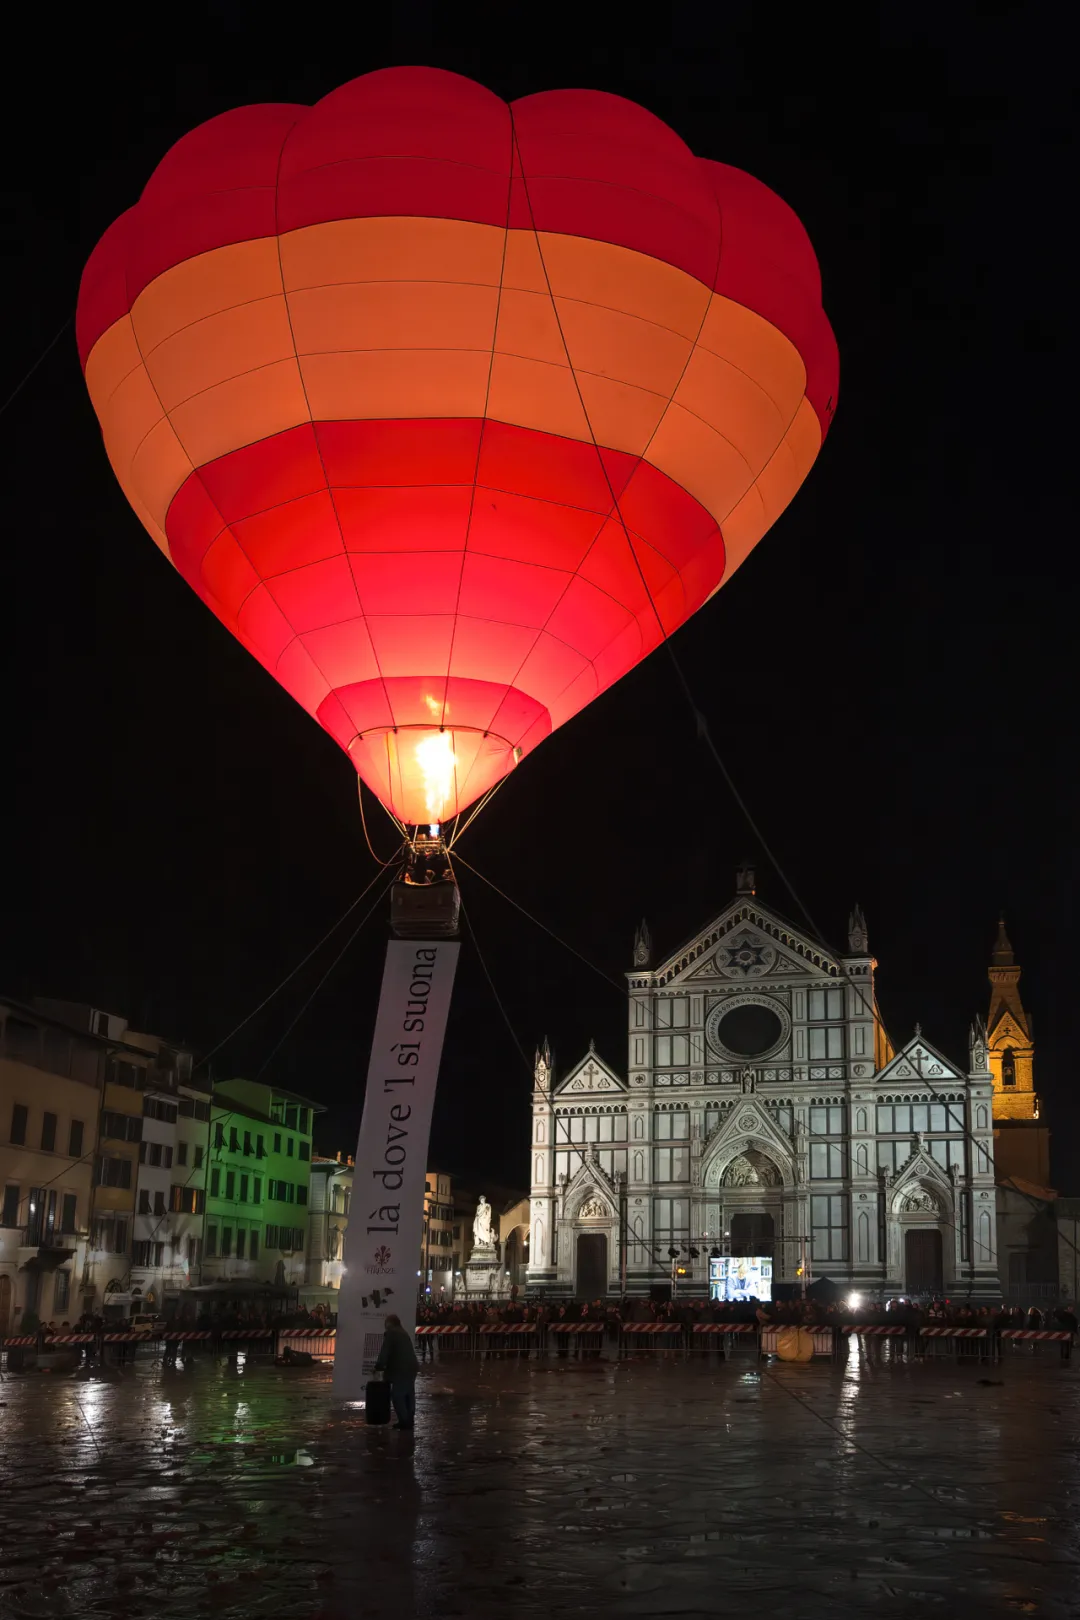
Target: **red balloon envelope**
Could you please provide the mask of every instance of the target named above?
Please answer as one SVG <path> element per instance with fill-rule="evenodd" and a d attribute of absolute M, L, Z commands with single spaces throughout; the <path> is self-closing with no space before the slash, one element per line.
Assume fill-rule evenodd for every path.
<path fill-rule="evenodd" d="M 775 194 L 741 171 L 695 157 L 673 131 L 643 108 L 609 94 L 562 90 L 506 103 L 474 82 L 439 70 L 394 68 L 354 80 L 313 106 L 250 105 L 211 120 L 177 143 L 91 255 L 80 290 L 76 329 L 87 382 L 117 478 L 151 536 L 222 622 L 347 751 L 361 777 L 404 823 L 448 819 L 489 789 L 548 734 L 635 665 L 721 586 L 785 507 L 813 463 L 836 405 L 838 367 L 814 253 L 799 220 Z"/>

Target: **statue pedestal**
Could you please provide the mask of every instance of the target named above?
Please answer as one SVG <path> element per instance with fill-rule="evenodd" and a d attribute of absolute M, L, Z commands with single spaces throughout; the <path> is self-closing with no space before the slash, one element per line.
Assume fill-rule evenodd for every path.
<path fill-rule="evenodd" d="M 473 1248 L 465 1270 L 465 1290 L 468 1295 L 494 1296 L 498 1291 L 502 1275 L 498 1254 L 494 1244 L 476 1244 Z"/>

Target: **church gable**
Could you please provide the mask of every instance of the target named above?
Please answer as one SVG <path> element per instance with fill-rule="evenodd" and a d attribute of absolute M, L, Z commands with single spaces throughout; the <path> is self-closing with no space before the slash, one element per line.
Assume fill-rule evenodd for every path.
<path fill-rule="evenodd" d="M 767 1109 L 754 1098 L 748 1097 L 728 1111 L 724 1119 L 716 1126 L 704 1145 L 705 1172 L 706 1180 L 712 1179 L 709 1174 L 710 1168 L 718 1176 L 724 1173 L 735 1157 L 746 1157 L 761 1152 L 781 1170 L 792 1165 L 792 1143 L 775 1125 Z"/>
<path fill-rule="evenodd" d="M 917 1033 L 875 1077 L 875 1083 L 881 1085 L 903 1082 L 908 1084 L 922 1080 L 936 1084 L 942 1081 L 966 1084 L 966 1076 L 930 1043 Z"/>
<path fill-rule="evenodd" d="M 1010 1011 L 1004 1010 L 989 1034 L 989 1042 L 992 1049 L 996 1051 L 1004 1046 L 1011 1046 L 1025 1048 L 1031 1043 L 1028 1032 L 1022 1027 Z"/>
<path fill-rule="evenodd" d="M 607 1093 L 623 1094 L 626 1089 L 625 1084 L 594 1050 L 590 1049 L 589 1053 L 575 1065 L 555 1088 L 556 1095 L 561 1096 L 588 1094 L 593 1095 Z"/>
<path fill-rule="evenodd" d="M 689 985 L 697 981 L 723 982 L 732 985 L 753 983 L 757 980 L 840 978 L 840 965 L 831 954 L 758 905 L 756 900 L 739 899 L 692 941 L 681 948 L 653 972 L 654 985 Z"/>

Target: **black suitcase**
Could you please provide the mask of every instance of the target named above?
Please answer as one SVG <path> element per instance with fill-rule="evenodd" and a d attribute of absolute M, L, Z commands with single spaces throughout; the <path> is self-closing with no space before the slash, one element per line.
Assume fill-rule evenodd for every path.
<path fill-rule="evenodd" d="M 375 1425 L 389 1423 L 391 1416 L 390 1385 L 386 1382 L 375 1380 L 366 1384 L 365 1419 L 367 1424 Z"/>

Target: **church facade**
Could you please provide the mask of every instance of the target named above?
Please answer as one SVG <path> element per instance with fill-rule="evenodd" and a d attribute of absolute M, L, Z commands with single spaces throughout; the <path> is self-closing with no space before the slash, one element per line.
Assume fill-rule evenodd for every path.
<path fill-rule="evenodd" d="M 705 1295 L 738 1256 L 765 1260 L 775 1288 L 821 1277 L 880 1297 L 943 1291 L 977 1301 L 999 1297 L 994 1174 L 993 1074 L 985 1027 L 973 1025 L 966 1069 L 951 1062 L 918 1031 L 899 1052 L 891 1050 L 878 1011 L 865 922 L 857 908 L 850 920 L 847 954 L 837 956 L 758 901 L 751 870 L 743 869 L 734 898 L 715 920 L 666 960 L 653 964 L 647 930 L 639 929 L 628 985 L 628 1044 L 625 1068 L 608 1064 L 592 1049 L 560 1077 L 546 1047 L 537 1054 L 532 1112 L 530 1289 L 562 1298 L 668 1290 Z"/>

